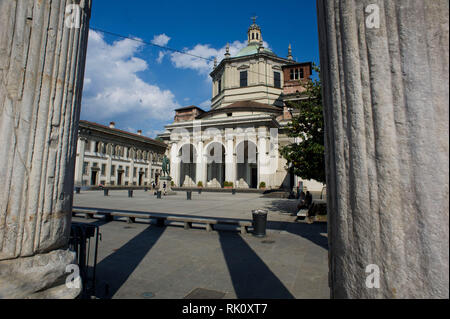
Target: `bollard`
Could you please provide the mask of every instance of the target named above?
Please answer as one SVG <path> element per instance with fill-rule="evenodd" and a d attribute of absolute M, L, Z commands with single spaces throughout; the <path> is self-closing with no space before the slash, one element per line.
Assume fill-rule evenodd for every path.
<path fill-rule="evenodd" d="M 162 197 L 161 196 L 162 192 L 161 191 L 157 191 L 157 199 L 161 199 Z"/>
<path fill-rule="evenodd" d="M 261 238 L 266 236 L 267 215 L 269 213 L 265 210 L 254 210 L 252 211 L 253 219 L 253 235 Z"/>
<path fill-rule="evenodd" d="M 108 189 L 104 189 L 104 196 L 108 196 L 109 192 L 109 190 Z"/>
<path fill-rule="evenodd" d="M 232 191 L 232 195 L 235 195 L 236 193 L 236 189 L 233 188 Z"/>
<path fill-rule="evenodd" d="M 128 197 L 131 198 L 133 197 L 133 190 L 128 190 Z"/>
<path fill-rule="evenodd" d="M 76 187 L 75 190 L 76 190 L 76 194 L 80 194 L 81 187 L 80 189 L 80 187 Z"/>
<path fill-rule="evenodd" d="M 187 200 L 192 200 L 192 191 L 187 191 Z"/>

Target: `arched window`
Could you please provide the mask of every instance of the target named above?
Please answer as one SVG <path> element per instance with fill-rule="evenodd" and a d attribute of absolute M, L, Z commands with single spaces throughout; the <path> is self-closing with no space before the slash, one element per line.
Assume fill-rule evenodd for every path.
<path fill-rule="evenodd" d="M 258 39 L 259 35 L 257 32 L 256 37 L 257 41 L 259 38 Z"/>

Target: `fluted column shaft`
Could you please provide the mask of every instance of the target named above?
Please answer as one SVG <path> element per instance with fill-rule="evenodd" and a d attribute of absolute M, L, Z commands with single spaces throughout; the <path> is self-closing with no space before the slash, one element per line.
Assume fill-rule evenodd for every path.
<path fill-rule="evenodd" d="M 88 36 L 91 1 L 53 0 L 5 0 L 0 2 L 0 78 L 0 291 L 0 297 L 24 297 L 49 288 L 53 283 L 38 277 L 51 270 L 54 274 L 64 271 L 66 264 L 74 255 L 56 250 L 66 248 L 69 238 L 73 195 L 76 143 Z M 67 26 L 65 13 L 67 5 L 77 4 L 80 25 Z M 47 270 L 38 268 L 33 259 L 39 259 L 42 264 L 48 261 Z M 25 265 L 36 265 L 33 269 L 26 269 Z M 33 278 L 26 277 L 30 273 L 37 272 Z M 61 254 L 58 258 L 50 258 L 56 254 Z"/>
<path fill-rule="evenodd" d="M 448 142 L 449 96 L 449 39 L 448 0 L 423 1 L 419 0 L 318 0 L 318 13 L 322 80 L 323 80 L 328 207 L 329 211 L 330 277 L 332 296 L 338 298 L 449 298 L 449 146 Z M 369 288 L 365 283 L 367 277 L 366 266 L 376 264 L 380 271 L 380 288 Z"/>

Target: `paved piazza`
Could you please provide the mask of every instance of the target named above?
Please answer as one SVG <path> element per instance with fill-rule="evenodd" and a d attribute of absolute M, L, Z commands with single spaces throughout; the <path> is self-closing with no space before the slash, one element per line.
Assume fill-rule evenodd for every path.
<path fill-rule="evenodd" d="M 218 231 L 208 233 L 200 227 L 185 231 L 183 227 L 169 226 L 161 228 L 144 221 L 130 224 L 121 221 L 105 222 L 101 220 L 74 217 L 73 221 L 98 223 L 103 240 L 99 242 L 99 251 L 97 267 L 97 296 L 101 298 L 148 298 L 163 299 L 168 298 L 181 299 L 200 288 L 217 292 L 204 292 L 203 296 L 230 298 L 329 298 L 326 224 L 320 223 L 311 224 L 295 221 L 295 200 L 264 198 L 261 194 L 193 193 L 191 202 L 186 200 L 186 191 L 159 199 L 150 192 L 134 191 L 134 198 L 128 198 L 127 191 L 110 191 L 108 197 L 103 196 L 103 191 L 85 191 L 74 195 L 74 206 L 148 212 L 157 212 L 201 216 L 230 217 L 251 220 L 251 210 L 261 208 L 269 210 L 267 237 L 262 239 L 249 235 L 241 235 L 232 226 L 221 226 Z"/>

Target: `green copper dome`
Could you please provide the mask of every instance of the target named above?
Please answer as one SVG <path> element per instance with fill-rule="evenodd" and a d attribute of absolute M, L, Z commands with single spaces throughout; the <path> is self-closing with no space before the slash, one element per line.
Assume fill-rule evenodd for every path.
<path fill-rule="evenodd" d="M 239 51 L 235 57 L 239 57 L 251 55 L 256 54 L 258 53 L 258 49 L 259 45 L 255 43 L 251 43 L 246 47 L 245 47 Z M 274 55 L 274 53 L 269 49 L 265 48 L 264 47 L 263 52 L 269 54 Z"/>

